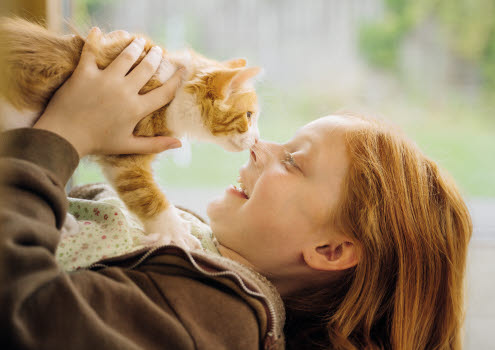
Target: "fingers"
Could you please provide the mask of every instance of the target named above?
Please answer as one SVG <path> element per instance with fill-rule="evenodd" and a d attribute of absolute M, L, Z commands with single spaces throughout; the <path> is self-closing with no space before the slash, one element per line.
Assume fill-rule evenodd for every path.
<path fill-rule="evenodd" d="M 103 37 L 101 39 L 104 45 L 113 43 L 120 40 L 125 40 L 127 41 L 132 39 L 130 34 L 126 31 L 122 30 L 116 30 L 101 36 Z"/>
<path fill-rule="evenodd" d="M 182 145 L 179 139 L 171 137 L 162 136 L 152 137 L 146 137 L 132 136 L 130 143 L 133 147 L 126 153 L 133 154 L 150 154 L 159 153 L 169 149 L 180 148 Z"/>
<path fill-rule="evenodd" d="M 78 65 L 78 69 L 93 67 L 96 67 L 96 57 L 95 53 L 97 49 L 97 45 L 101 37 L 101 30 L 97 27 L 93 27 L 89 33 L 86 39 L 85 45 L 83 47 Z"/>
<path fill-rule="evenodd" d="M 144 38 L 135 38 L 119 55 L 105 70 L 111 74 L 113 73 L 120 74 L 123 76 L 125 76 L 140 56 L 143 51 L 145 43 L 146 42 Z"/>
<path fill-rule="evenodd" d="M 126 39 L 130 39 L 131 37 L 131 36 L 127 31 L 121 30 L 115 30 L 117 31 L 113 31 L 107 34 L 106 37 L 113 39 L 119 39 L 123 38 Z"/>
<path fill-rule="evenodd" d="M 156 71 L 160 64 L 162 57 L 162 50 L 159 46 L 154 46 L 148 53 L 144 59 L 128 74 L 127 79 L 131 80 L 133 84 L 138 87 L 138 91 L 147 83 Z"/>
<path fill-rule="evenodd" d="M 146 109 L 142 112 L 146 115 L 156 110 L 170 102 L 174 98 L 176 91 L 180 85 L 182 81 L 185 69 L 181 67 L 161 86 L 139 97 L 143 100 L 142 101 L 141 105 Z"/>

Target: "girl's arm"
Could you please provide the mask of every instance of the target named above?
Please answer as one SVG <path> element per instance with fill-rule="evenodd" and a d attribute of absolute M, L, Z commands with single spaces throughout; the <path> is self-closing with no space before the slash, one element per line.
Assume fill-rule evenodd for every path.
<path fill-rule="evenodd" d="M 134 153 L 158 152 L 171 147 L 179 140 L 165 137 L 139 138 L 132 135 L 134 127 L 142 117 L 170 101 L 180 80 L 180 71 L 162 86 L 145 95 L 137 93 L 155 71 L 162 55 L 156 51 L 151 52 L 130 74 L 125 75 L 143 49 L 142 43 L 134 42 L 105 70 L 98 70 L 91 49 L 91 42 L 98 39 L 99 31 L 94 29 L 89 36 L 78 66 L 71 78 L 59 89 L 34 128 L 14 129 L 0 135 L 0 348 L 42 348 L 53 349 L 72 334 L 70 341 L 84 345 L 94 344 L 93 348 L 106 348 L 96 339 L 108 339 L 118 343 L 122 336 L 112 332 L 112 326 L 103 326 L 98 310 L 94 309 L 91 302 L 112 295 L 111 288 L 122 288 L 128 295 L 141 296 L 143 291 L 122 281 L 112 280 L 91 272 L 70 275 L 63 272 L 56 263 L 54 255 L 67 207 L 64 186 L 78 164 L 79 158 L 87 154 Z M 123 301 L 122 319 L 132 318 Z M 99 286 L 106 286 L 100 294 L 88 293 Z M 78 348 L 76 344 L 68 342 L 64 348 Z M 79 340 L 73 334 L 81 334 Z"/>

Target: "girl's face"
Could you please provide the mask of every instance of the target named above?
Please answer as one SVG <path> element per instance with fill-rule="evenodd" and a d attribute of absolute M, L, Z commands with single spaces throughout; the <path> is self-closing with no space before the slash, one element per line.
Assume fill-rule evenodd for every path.
<path fill-rule="evenodd" d="M 289 142 L 282 144 L 260 141 L 253 146 L 249 161 L 241 167 L 239 174 L 247 195 L 248 200 L 239 192 L 229 187 L 222 196 L 209 203 L 207 210 L 212 229 L 220 245 L 233 251 L 253 265 L 260 272 L 268 276 L 286 273 L 301 265 L 301 253 L 303 249 L 320 242 L 324 245 L 329 236 L 336 234 L 330 224 L 330 215 L 341 194 L 341 189 L 348 166 L 348 159 L 345 148 L 344 135 L 345 128 L 351 123 L 348 119 L 336 116 L 329 116 L 314 121 L 301 128 Z"/>

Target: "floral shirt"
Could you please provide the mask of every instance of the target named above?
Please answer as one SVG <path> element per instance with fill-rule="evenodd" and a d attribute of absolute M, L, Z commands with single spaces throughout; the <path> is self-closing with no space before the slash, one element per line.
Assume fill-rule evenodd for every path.
<path fill-rule="evenodd" d="M 97 201 L 83 199 L 69 198 L 69 212 L 77 222 L 74 232 L 62 234 L 56 253 L 56 259 L 65 270 L 71 271 L 87 267 L 100 260 L 125 254 L 146 247 L 141 243 L 141 238 L 145 236 L 142 225 L 137 218 L 128 211 L 122 201 L 117 197 L 108 197 Z M 200 240 L 204 251 L 219 255 L 210 227 L 191 214 L 179 209 L 180 216 L 191 223 L 191 233 Z"/>

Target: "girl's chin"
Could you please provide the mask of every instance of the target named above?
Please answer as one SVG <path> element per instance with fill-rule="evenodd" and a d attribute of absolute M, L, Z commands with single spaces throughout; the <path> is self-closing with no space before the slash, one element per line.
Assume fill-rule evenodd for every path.
<path fill-rule="evenodd" d="M 212 218 L 214 218 L 216 213 L 218 210 L 219 205 L 222 200 L 223 199 L 218 197 L 212 200 L 213 201 L 208 202 L 206 209 L 207 216 L 212 220 Z"/>
<path fill-rule="evenodd" d="M 239 198 L 234 196 L 233 194 L 225 193 L 223 195 L 215 198 L 207 204 L 206 210 L 207 214 L 211 221 L 216 220 L 221 220 L 227 216 L 231 216 L 233 213 L 233 209 L 238 206 L 236 203 L 240 202 Z"/>

